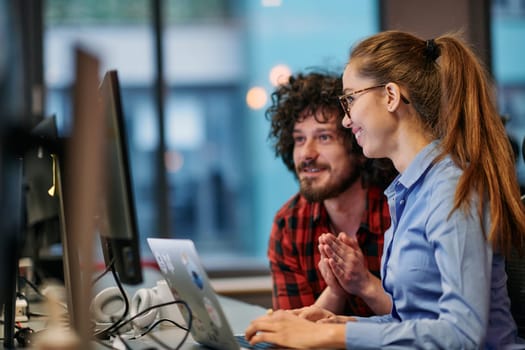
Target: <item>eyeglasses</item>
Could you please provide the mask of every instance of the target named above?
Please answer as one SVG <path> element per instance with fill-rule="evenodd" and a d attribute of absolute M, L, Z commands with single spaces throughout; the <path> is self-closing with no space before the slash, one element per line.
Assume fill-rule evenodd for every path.
<path fill-rule="evenodd" d="M 362 89 L 355 91 L 339 96 L 339 100 L 343 109 L 347 116 L 350 116 L 350 109 L 355 100 L 355 95 L 361 93 L 363 93 L 369 91 L 373 89 L 385 87 L 387 85 L 383 84 L 380 84 L 382 85 L 378 85 Z"/>
<path fill-rule="evenodd" d="M 378 85 L 362 89 L 338 96 L 341 105 L 343 109 L 347 116 L 350 116 L 350 109 L 356 98 L 357 97 L 353 97 L 357 94 L 362 93 L 369 91 L 373 89 L 385 87 L 387 85 L 385 84 L 380 84 L 382 85 Z M 408 99 L 402 95 L 401 94 L 401 99 L 405 104 L 409 104 L 410 103 Z"/>

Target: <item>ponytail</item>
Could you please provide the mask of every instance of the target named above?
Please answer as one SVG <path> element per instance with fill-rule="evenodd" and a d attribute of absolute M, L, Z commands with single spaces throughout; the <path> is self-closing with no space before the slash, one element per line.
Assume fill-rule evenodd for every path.
<path fill-rule="evenodd" d="M 514 245 L 521 253 L 525 248 L 525 211 L 519 196 L 520 192 L 516 174 L 514 154 L 502 120 L 496 109 L 495 94 L 491 80 L 485 68 L 468 46 L 455 37 L 448 35 L 436 40 L 439 45 L 441 54 L 439 63 L 441 74 L 442 93 L 441 114 L 438 125 L 443 154 L 449 154 L 455 162 L 464 172 L 459 181 L 455 196 L 455 210 L 469 205 L 469 198 L 473 192 L 481 198 L 488 198 L 491 216 L 491 226 L 488 233 L 489 240 L 497 251 L 508 255 Z M 482 217 L 484 201 L 479 201 L 478 214 Z"/>

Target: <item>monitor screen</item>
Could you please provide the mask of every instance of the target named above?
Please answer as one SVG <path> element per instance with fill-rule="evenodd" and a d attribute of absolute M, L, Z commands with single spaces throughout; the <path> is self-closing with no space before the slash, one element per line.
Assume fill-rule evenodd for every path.
<path fill-rule="evenodd" d="M 99 229 L 106 265 L 112 261 L 118 274 L 120 281 L 127 284 L 138 284 L 142 282 L 142 273 L 140 257 L 139 238 L 132 185 L 132 181 L 128 153 L 128 147 L 121 98 L 120 86 L 117 71 L 109 70 L 104 77 L 100 89 L 104 107 L 104 115 L 107 125 L 106 151 L 107 163 L 105 170 L 106 175 L 105 196 L 100 214 Z"/>
<path fill-rule="evenodd" d="M 16 277 L 18 270 L 18 259 L 23 240 L 23 203 L 21 150 L 23 146 L 24 140 L 15 136 L 17 131 L 24 135 L 28 120 L 25 110 L 27 103 L 25 96 L 26 80 L 22 57 L 23 39 L 21 35 L 21 14 L 18 10 L 18 2 L 0 1 L 0 40 L 3 44 L 0 53 L 0 218 L 0 312 L 4 313 L 4 326 L 3 341 L 5 348 L 11 348 L 13 344 L 16 292 Z"/>

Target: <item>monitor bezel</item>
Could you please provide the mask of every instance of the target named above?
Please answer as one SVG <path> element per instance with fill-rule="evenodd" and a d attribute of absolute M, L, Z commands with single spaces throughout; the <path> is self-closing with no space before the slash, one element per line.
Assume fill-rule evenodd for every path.
<path fill-rule="evenodd" d="M 100 88 L 100 92 L 104 106 L 104 115 L 108 127 L 114 126 L 114 130 L 108 129 L 108 137 L 110 132 L 115 132 L 118 162 L 118 173 L 109 170 L 106 176 L 106 194 L 110 193 L 108 186 L 112 186 L 116 182 L 123 186 L 122 193 L 123 197 L 120 203 L 124 205 L 123 211 L 125 216 L 119 219 L 125 221 L 126 233 L 112 231 L 113 226 L 109 220 L 110 215 L 104 218 L 105 212 L 101 216 L 102 221 L 99 231 L 105 263 L 108 267 L 112 260 L 121 283 L 135 285 L 143 282 L 141 261 L 140 242 L 132 183 L 132 177 L 129 156 L 129 147 L 122 104 L 119 78 L 117 70 L 108 70 L 104 75 Z M 116 208 L 105 205 L 104 210 L 113 210 Z M 106 147 L 111 147 L 109 138 L 106 142 Z M 111 163 L 105 169 L 110 169 Z M 117 176 L 116 181 L 113 177 Z"/>

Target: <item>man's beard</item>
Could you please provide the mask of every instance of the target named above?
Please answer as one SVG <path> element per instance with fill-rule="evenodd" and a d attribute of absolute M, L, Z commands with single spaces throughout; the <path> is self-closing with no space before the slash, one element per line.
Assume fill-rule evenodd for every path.
<path fill-rule="evenodd" d="M 330 183 L 326 185 L 315 187 L 313 185 L 317 179 L 306 178 L 300 179 L 300 192 L 309 202 L 320 202 L 331 198 L 335 198 L 345 191 L 360 178 L 360 173 L 358 168 L 355 168 L 348 173 L 346 177 L 338 179 L 338 181 Z"/>

